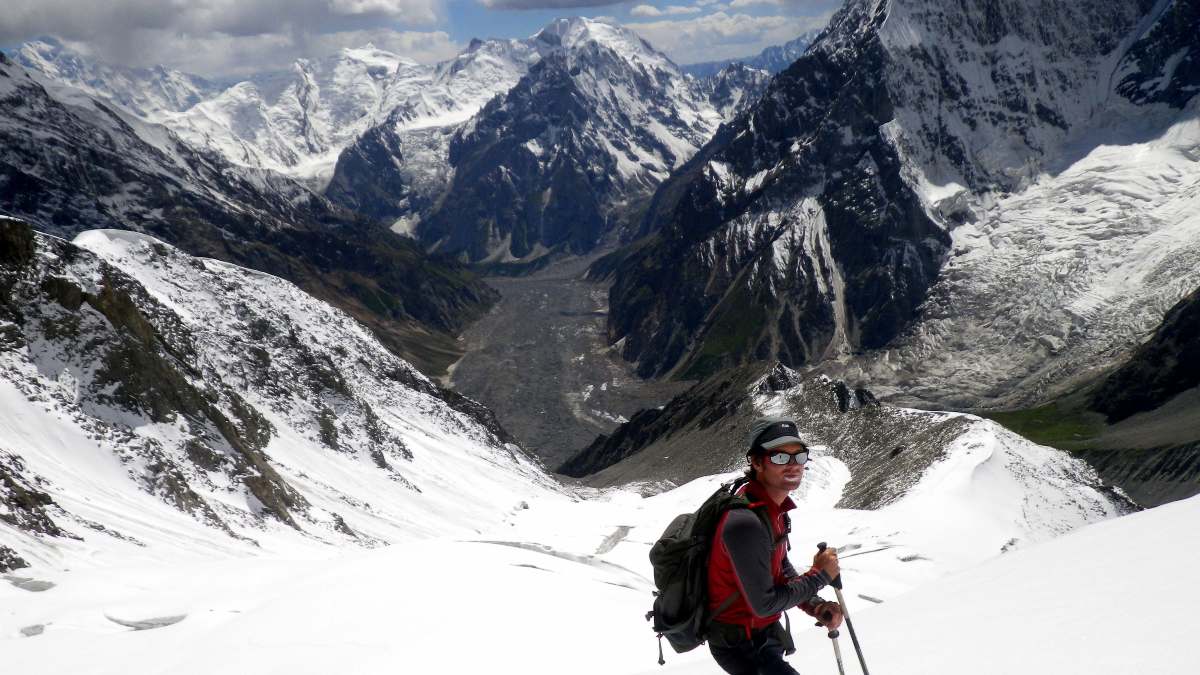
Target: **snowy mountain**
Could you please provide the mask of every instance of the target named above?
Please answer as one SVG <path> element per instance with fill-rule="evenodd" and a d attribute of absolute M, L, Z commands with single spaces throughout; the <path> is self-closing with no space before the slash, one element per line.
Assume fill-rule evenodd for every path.
<path fill-rule="evenodd" d="M 194 253 L 219 258 L 284 276 L 362 319 L 398 350 L 434 373 L 458 357 L 451 333 L 494 301 L 495 293 L 455 263 L 432 260 L 410 242 L 362 222 L 294 182 L 270 172 L 237 168 L 213 153 L 196 150 L 162 126 L 149 124 L 105 101 L 25 70 L 0 56 L 0 211 L 30 219 L 49 234 L 70 238 L 81 231 L 100 227 L 145 231 Z"/>
<path fill-rule="evenodd" d="M 609 334 L 644 375 L 699 376 L 738 361 L 776 357 L 793 367 L 824 362 L 827 373 L 854 382 L 866 382 L 881 397 L 933 406 L 1021 405 L 1043 400 L 1113 361 L 1147 335 L 1174 303 L 1200 284 L 1195 196 L 1197 192 L 1196 43 L 1182 37 L 1198 20 L 1195 2 L 1140 4 L 1019 2 L 1001 11 L 986 1 L 950 5 L 919 0 L 855 0 L 836 15 L 825 32 L 793 66 L 777 76 L 757 107 L 730 125 L 661 188 L 642 229 L 647 238 L 603 264 L 614 271 Z"/>
<path fill-rule="evenodd" d="M 70 85 L 96 97 L 110 100 L 143 119 L 159 122 L 169 118 L 170 114 L 184 111 L 220 92 L 219 86 L 200 77 L 158 66 L 153 68 L 128 68 L 100 63 L 71 50 L 52 37 L 24 43 L 12 56 L 14 61 L 32 71 L 38 72 L 50 79 Z"/>
<path fill-rule="evenodd" d="M 773 75 L 786 69 L 799 58 L 820 33 L 820 29 L 810 31 L 781 45 L 767 47 L 758 54 L 750 57 L 711 62 L 694 63 L 681 66 L 681 71 L 702 79 L 713 77 L 731 65 L 740 64 L 752 69 L 765 71 Z"/>
<path fill-rule="evenodd" d="M 0 354 L 0 540 L 29 564 L 75 566 L 111 563 L 88 558 L 87 551 L 118 560 L 140 555 L 183 558 L 284 550 L 310 542 L 371 546 L 439 533 L 466 533 L 501 518 L 500 505 L 556 488 L 480 405 L 438 387 L 388 350 L 359 322 L 276 277 L 215 260 L 192 257 L 147 235 L 115 230 L 88 231 L 69 242 L 34 232 L 20 220 L 0 219 L 4 256 L 0 270 L 0 317 L 4 346 Z M 458 494 L 444 489 L 445 481 L 461 471 Z"/>
<path fill-rule="evenodd" d="M 421 65 L 367 44 L 360 48 L 344 48 L 334 55 L 318 60 L 300 59 L 286 72 L 261 74 L 228 86 L 217 86 L 197 77 L 162 68 L 130 69 L 107 65 L 78 54 L 51 40 L 25 43 L 16 55 L 17 62 L 49 79 L 69 85 L 113 103 L 144 120 L 165 125 L 193 147 L 214 152 L 237 166 L 275 172 L 298 180 L 317 190 L 325 188 L 340 152 L 397 106 L 421 95 L 431 81 L 435 67 Z"/>
<path fill-rule="evenodd" d="M 655 186 L 708 139 L 720 120 L 673 64 L 630 31 L 585 19 L 556 20 L 534 38 L 554 47 L 507 96 L 488 105 L 451 139 L 450 160 L 455 169 L 454 181 L 438 208 L 421 221 L 418 236 L 448 252 L 464 252 L 471 261 L 497 255 L 502 259 L 520 258 L 560 246 L 578 254 L 588 250 L 623 220 L 624 212 L 648 196 Z"/>
<path fill-rule="evenodd" d="M 381 123 L 368 130 L 339 156 L 332 178 L 324 193 L 331 200 L 366 216 L 395 223 L 394 230 L 409 235 L 420 213 L 428 211 L 451 179 L 452 169 L 449 160 L 449 145 L 455 130 L 478 112 L 491 99 L 510 90 L 541 57 L 546 45 L 533 40 L 474 40 L 462 54 L 430 70 L 423 81 L 408 96 L 390 98 L 391 111 Z"/>
<path fill-rule="evenodd" d="M 164 122 L 190 144 L 216 151 L 233 162 L 248 167 L 269 169 L 303 181 L 317 189 L 325 188 L 340 152 L 390 111 L 396 99 L 416 95 L 428 82 L 429 68 L 366 44 L 363 48 L 346 48 L 323 60 L 297 60 L 287 77 L 276 76 L 257 83 L 253 80 L 241 82 Z"/>
<path fill-rule="evenodd" d="M 738 72 L 707 88 L 683 74 L 669 59 L 629 31 L 607 23 L 582 18 L 558 19 L 524 43 L 540 58 L 512 88 L 489 103 L 461 127 L 416 135 L 380 130 L 365 135 L 364 142 L 348 151 L 328 194 L 338 202 L 380 218 L 395 219 L 395 229 L 412 233 L 426 246 L 473 260 L 512 260 L 536 256 L 555 248 L 577 253 L 589 250 L 604 236 L 632 222 L 658 183 L 695 153 L 727 115 L 745 107 L 762 85 L 761 76 Z M 428 175 L 431 164 L 450 187 L 431 191 L 419 185 L 418 173 Z M 437 166 L 437 151 L 446 146 L 444 164 Z M 407 168 L 414 161 L 420 172 Z"/>

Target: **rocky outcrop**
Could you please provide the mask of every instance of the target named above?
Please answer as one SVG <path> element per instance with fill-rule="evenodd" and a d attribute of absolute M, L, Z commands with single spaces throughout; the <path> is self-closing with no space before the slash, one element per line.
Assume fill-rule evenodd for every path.
<path fill-rule="evenodd" d="M 641 484 L 650 492 L 708 475 L 736 470 L 745 466 L 746 434 L 756 418 L 765 414 L 789 416 L 796 420 L 801 435 L 817 457 L 829 457 L 848 471 L 837 505 L 843 508 L 876 509 L 899 500 L 950 454 L 966 451 L 980 461 L 992 462 L 997 471 L 1013 471 L 1017 481 L 1049 479 L 1069 491 L 1080 488 L 1123 511 L 1135 506 L 1110 486 L 1106 486 L 1086 464 L 1059 451 L 1038 447 L 985 421 L 969 415 L 902 409 L 880 404 L 869 392 L 820 376 L 803 375 L 780 364 L 756 363 L 720 372 L 669 402 L 662 410 L 641 412 L 611 436 L 601 437 L 567 465 L 589 485 Z M 1028 462 L 1041 463 L 1040 469 L 1022 465 Z"/>
<path fill-rule="evenodd" d="M 1110 425 L 1136 413 L 1153 410 L 1183 391 L 1200 386 L 1200 290 L 1196 290 L 1168 311 L 1162 323 L 1147 342 L 1137 349 L 1126 363 L 1105 379 L 1092 396 L 1091 408 L 1105 414 Z"/>
<path fill-rule="evenodd" d="M 64 533 L 50 516 L 49 510 L 53 509 L 54 503 L 51 497 L 37 488 L 36 481 L 26 478 L 26 467 L 19 456 L 0 449 L 0 506 L 4 507 L 0 515 L 0 521 L 20 530 L 50 536 L 62 536 Z M 0 571 L 4 571 L 6 549 L 0 548 Z M 10 559 L 9 564 L 15 563 L 19 558 Z"/>
<path fill-rule="evenodd" d="M 1079 451 L 1074 454 L 1090 463 L 1107 482 L 1119 486 L 1139 505 L 1148 508 L 1200 494 L 1200 442 L 1141 449 L 1096 449 Z"/>

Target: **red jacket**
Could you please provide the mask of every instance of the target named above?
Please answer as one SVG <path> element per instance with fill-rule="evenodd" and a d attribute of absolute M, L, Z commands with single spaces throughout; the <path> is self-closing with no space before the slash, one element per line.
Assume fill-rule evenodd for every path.
<path fill-rule="evenodd" d="M 784 610 L 797 605 L 811 616 L 817 590 L 831 581 L 825 573 L 813 568 L 799 575 L 787 558 L 787 529 L 784 515 L 796 506 L 789 497 L 778 506 L 768 498 L 762 485 L 756 481 L 751 481 L 738 491 L 749 499 L 754 509 L 734 509 L 723 514 L 718 524 L 710 554 L 708 570 L 709 612 L 715 612 L 735 591 L 739 596 L 713 620 L 723 623 L 745 625 L 747 630 L 763 628 L 777 621 Z M 766 532 L 757 508 L 765 505 L 772 532 Z"/>

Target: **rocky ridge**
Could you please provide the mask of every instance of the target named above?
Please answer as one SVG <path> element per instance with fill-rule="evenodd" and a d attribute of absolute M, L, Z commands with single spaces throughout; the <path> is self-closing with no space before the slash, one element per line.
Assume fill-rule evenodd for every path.
<path fill-rule="evenodd" d="M 940 467 L 965 449 L 978 451 L 971 461 L 1013 474 L 1014 480 L 1030 487 L 1044 480 L 1054 485 L 1052 492 L 1080 508 L 1125 512 L 1135 507 L 1121 492 L 1104 483 L 1090 465 L 1063 452 L 1035 445 L 989 421 L 957 413 L 918 411 L 881 404 L 871 393 L 821 376 L 805 376 L 780 364 L 756 363 L 720 372 L 658 409 L 639 412 L 611 436 L 602 436 L 559 470 L 583 478 L 588 484 L 602 486 L 634 482 L 653 492 L 714 473 L 734 471 L 745 465 L 746 433 L 756 418 L 763 415 L 792 416 L 816 458 L 831 458 L 846 472 L 837 507 L 875 510 L 909 497 L 912 488 Z M 801 489 L 832 477 L 822 471 L 808 477 Z"/>
<path fill-rule="evenodd" d="M 360 323 L 275 277 L 210 259 L 194 258 L 150 236 L 106 229 L 83 233 L 72 243 L 34 232 L 27 223 L 0 218 L 0 239 L 6 244 L 0 266 L 0 390 L 6 409 L 0 420 L 6 442 L 0 449 L 0 520 L 20 535 L 0 529 L 6 543 L 27 559 L 44 558 L 54 540 L 98 537 L 136 546 L 145 522 L 187 516 L 174 526 L 188 532 L 224 533 L 231 548 L 291 537 L 371 545 L 429 532 L 427 512 L 443 499 L 454 499 L 453 520 L 468 528 L 471 518 L 487 519 L 499 496 L 553 483 L 511 440 L 485 408 L 437 386 L 382 346 Z M 476 466 L 482 479 L 471 494 L 446 495 L 439 488 L 448 461 L 462 468 Z"/>

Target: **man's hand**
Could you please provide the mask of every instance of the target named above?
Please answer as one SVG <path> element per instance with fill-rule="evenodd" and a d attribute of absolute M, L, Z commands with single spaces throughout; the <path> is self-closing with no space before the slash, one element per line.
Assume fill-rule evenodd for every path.
<path fill-rule="evenodd" d="M 814 616 L 820 621 L 820 625 L 827 627 L 830 631 L 838 629 L 842 623 L 843 619 L 843 612 L 841 607 L 837 602 L 829 601 L 825 601 L 814 607 Z"/>
<path fill-rule="evenodd" d="M 829 547 L 818 552 L 814 557 L 813 562 L 813 566 L 824 571 L 828 575 L 830 579 L 836 579 L 840 574 L 840 568 L 835 548 Z"/>

